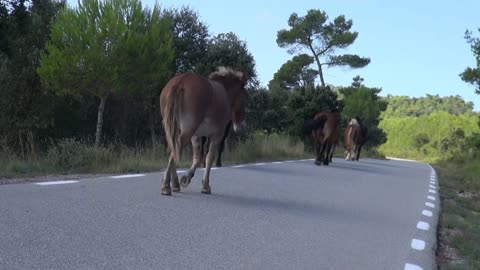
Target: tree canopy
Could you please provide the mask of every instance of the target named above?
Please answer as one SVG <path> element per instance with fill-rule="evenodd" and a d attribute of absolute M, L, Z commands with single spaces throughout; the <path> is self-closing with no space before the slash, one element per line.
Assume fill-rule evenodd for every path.
<path fill-rule="evenodd" d="M 283 48 L 289 48 L 288 52 L 292 54 L 307 50 L 316 61 L 321 84 L 324 88 L 326 86 L 323 73 L 323 67 L 346 66 L 353 68 L 360 68 L 364 67 L 370 63 L 370 59 L 352 54 L 348 54 L 338 55 L 334 53 L 338 50 L 346 48 L 354 43 L 358 36 L 358 32 L 352 31 L 351 30 L 353 24 L 352 20 L 347 20 L 344 15 L 340 15 L 332 21 L 328 22 L 328 16 L 325 11 L 310 9 L 304 17 L 300 16 L 296 13 L 291 14 L 288 20 L 289 29 L 283 29 L 277 32 L 277 45 Z"/>
<path fill-rule="evenodd" d="M 475 90 L 477 94 L 480 94 L 480 38 L 474 37 L 472 32 L 467 30 L 465 34 L 465 38 L 467 42 L 470 46 L 476 60 L 476 67 L 472 68 L 468 66 L 460 75 L 462 80 L 475 86 Z M 480 27 L 478 30 L 480 34 Z"/>
<path fill-rule="evenodd" d="M 217 69 L 218 66 L 228 66 L 234 69 L 243 71 L 242 72 L 246 75 L 249 80 L 249 85 L 254 86 L 258 85 L 256 69 L 254 57 L 248 50 L 246 42 L 242 41 L 235 33 L 231 32 L 227 33 L 222 33 L 209 39 L 208 44 L 207 51 L 203 59 L 198 68 L 198 72 L 206 76 Z"/>
<path fill-rule="evenodd" d="M 294 57 L 281 66 L 279 70 L 275 73 L 273 79 L 269 83 L 269 89 L 274 89 L 272 88 L 279 87 L 291 90 L 295 88 L 304 87 L 309 87 L 314 86 L 314 79 L 318 72 L 308 67 L 314 62 L 314 58 L 306 54 L 301 54 Z"/>
<path fill-rule="evenodd" d="M 465 113 L 472 113 L 474 104 L 471 102 L 467 102 L 461 97 L 457 95 L 455 96 L 449 96 L 441 97 L 438 95 L 430 95 L 428 94 L 424 97 L 419 97 L 395 96 L 389 95 L 384 99 L 389 103 L 382 117 L 386 118 L 393 117 L 407 117 L 411 116 L 418 117 L 424 115 L 428 115 L 440 111 L 444 111 L 454 115 L 461 115 Z"/>
<path fill-rule="evenodd" d="M 100 145 L 102 135 L 103 115 L 107 99 L 112 94 L 126 92 L 130 84 L 126 83 L 125 75 L 138 69 L 153 74 L 148 78 L 152 80 L 145 82 L 141 85 L 153 84 L 150 90 L 158 86 L 158 78 L 167 78 L 169 71 L 168 67 L 173 60 L 172 36 L 169 30 L 169 21 L 161 18 L 158 5 L 151 11 L 142 9 L 141 3 L 137 0 L 109 0 L 105 1 L 91 0 L 80 1 L 78 8 L 66 8 L 52 27 L 51 39 L 47 44 L 45 56 L 38 71 L 45 85 L 60 94 L 76 96 L 83 94 L 91 95 L 99 99 L 97 126 L 95 136 L 95 145 Z M 148 69 L 141 69 L 144 64 Z M 127 57 L 133 54 L 136 57 Z"/>

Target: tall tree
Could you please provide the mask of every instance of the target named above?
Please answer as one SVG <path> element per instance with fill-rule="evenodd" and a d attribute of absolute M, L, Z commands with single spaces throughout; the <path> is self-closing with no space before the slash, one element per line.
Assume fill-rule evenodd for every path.
<path fill-rule="evenodd" d="M 477 67 L 473 68 L 467 67 L 464 72 L 460 74 L 462 80 L 475 86 L 476 88 L 475 90 L 477 94 L 480 94 L 480 38 L 472 36 L 472 32 L 467 30 L 465 33 L 465 38 L 467 42 L 471 47 L 471 49 L 476 59 L 476 63 Z M 478 30 L 480 33 L 480 28 Z"/>
<path fill-rule="evenodd" d="M 218 35 L 209 40 L 206 58 L 203 67 L 203 73 L 208 74 L 213 71 L 219 66 L 229 66 L 245 73 L 250 78 L 256 80 L 257 75 L 256 72 L 256 65 L 252 54 L 248 49 L 245 41 L 240 40 L 236 34 L 232 32 L 218 34 Z"/>
<path fill-rule="evenodd" d="M 306 15 L 300 18 L 295 12 L 289 17 L 288 24 L 290 28 L 278 31 L 277 36 L 277 44 L 283 48 L 289 48 L 288 52 L 292 54 L 306 49 L 314 58 L 317 64 L 318 72 L 322 86 L 325 87 L 325 82 L 323 74 L 323 67 L 346 66 L 353 68 L 360 68 L 364 67 L 370 63 L 370 59 L 351 54 L 335 55 L 334 53 L 339 49 L 344 49 L 354 43 L 358 36 L 358 32 L 351 32 L 352 20 L 347 20 L 344 15 L 338 16 L 332 22 L 327 22 L 328 18 L 327 14 L 323 11 L 313 9 L 308 11 Z"/>
<path fill-rule="evenodd" d="M 172 22 L 171 27 L 174 37 L 175 59 L 176 72 L 197 71 L 199 65 L 204 62 L 204 60 L 208 47 L 209 34 L 207 25 L 201 21 L 197 12 L 188 7 L 183 7 L 179 9 L 173 8 L 165 11 L 165 15 L 170 18 Z"/>
<path fill-rule="evenodd" d="M 222 33 L 210 39 L 208 43 L 207 52 L 203 61 L 199 65 L 198 72 L 206 76 L 217 69 L 218 66 L 228 66 L 232 68 L 243 72 L 249 79 L 249 85 L 254 87 L 258 85 L 255 61 L 252 54 L 248 50 L 246 42 L 239 39 L 239 37 L 234 33 L 230 32 L 228 33 Z"/>
<path fill-rule="evenodd" d="M 269 89 L 273 90 L 272 89 L 276 87 L 279 87 L 290 90 L 301 87 L 310 87 L 314 85 L 314 79 L 318 72 L 308 67 L 314 62 L 314 58 L 306 54 L 301 54 L 294 57 L 281 66 L 279 70 L 274 74 L 274 78 L 269 82 Z"/>
<path fill-rule="evenodd" d="M 161 72 L 165 71 L 162 60 L 168 65 L 172 59 L 166 51 L 172 51 L 168 44 L 171 43 L 169 33 L 165 33 L 162 26 L 152 26 L 162 23 L 160 19 L 149 20 L 152 15 L 149 10 L 143 11 L 139 0 L 85 0 L 80 2 L 77 8 L 66 8 L 52 28 L 52 34 L 40 67 L 38 71 L 45 85 L 54 90 L 59 94 L 76 96 L 85 94 L 96 97 L 99 101 L 95 137 L 95 145 L 99 146 L 101 142 L 105 107 L 108 99 L 112 94 L 124 93 L 128 91 L 129 84 L 125 84 L 125 74 L 140 66 L 139 61 L 148 66 L 148 70 L 142 70 L 154 75 L 149 78 L 145 74 L 140 74 L 152 84 L 152 78 L 162 77 Z M 157 35 L 161 35 L 161 40 L 153 39 Z M 159 12 L 155 11 L 155 16 L 159 17 Z M 150 65 L 153 58 L 154 66 Z M 131 57 L 138 57 L 132 61 Z"/>

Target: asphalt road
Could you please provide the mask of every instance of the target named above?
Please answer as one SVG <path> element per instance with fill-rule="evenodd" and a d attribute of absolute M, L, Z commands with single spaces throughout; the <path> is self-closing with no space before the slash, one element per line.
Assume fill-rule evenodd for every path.
<path fill-rule="evenodd" d="M 435 232 L 438 216 L 438 197 L 435 173 L 428 164 L 404 161 L 364 159 L 358 162 L 336 159 L 329 167 L 317 167 L 310 160 L 260 164 L 221 168 L 212 172 L 211 179 L 212 195 L 200 194 L 201 171 L 197 173 L 190 186 L 171 197 L 161 196 L 160 191 L 162 173 L 125 176 L 118 178 L 107 177 L 69 182 L 47 182 L 42 184 L 18 184 L 0 185 L 0 269 L 232 269 L 434 269 Z"/>

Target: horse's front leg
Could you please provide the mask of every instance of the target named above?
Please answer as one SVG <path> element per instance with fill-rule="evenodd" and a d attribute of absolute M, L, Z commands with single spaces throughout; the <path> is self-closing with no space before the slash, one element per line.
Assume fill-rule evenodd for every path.
<path fill-rule="evenodd" d="M 201 192 L 205 194 L 211 194 L 211 189 L 209 183 L 210 172 L 215 158 L 216 153 L 217 153 L 221 137 L 211 137 L 211 142 L 209 146 L 208 153 L 206 159 L 206 166 L 202 183 L 202 188 Z"/>
<path fill-rule="evenodd" d="M 202 137 L 197 136 L 193 136 L 191 140 L 192 144 L 193 152 L 193 157 L 192 164 L 186 175 L 182 176 L 180 182 L 183 187 L 187 187 L 191 182 L 191 180 L 194 176 L 196 170 L 200 165 L 202 163 L 203 157 L 203 151 L 202 151 L 204 141 L 203 141 Z"/>
<path fill-rule="evenodd" d="M 360 145 L 358 148 L 356 156 L 356 161 L 358 161 L 360 157 L 360 155 L 363 145 Z"/>

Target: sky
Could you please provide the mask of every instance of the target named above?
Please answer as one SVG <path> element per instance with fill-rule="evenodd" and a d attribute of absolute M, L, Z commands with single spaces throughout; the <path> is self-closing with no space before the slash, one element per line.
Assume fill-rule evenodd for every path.
<path fill-rule="evenodd" d="M 338 53 L 350 53 L 371 58 L 371 62 L 367 67 L 360 69 L 341 68 L 337 67 L 324 70 L 325 83 L 337 86 L 348 86 L 356 75 L 363 77 L 366 86 L 383 88 L 381 94 L 403 95 L 418 97 L 428 94 L 444 96 L 453 95 L 460 95 L 467 101 L 474 102 L 476 111 L 480 111 L 480 95 L 476 95 L 474 86 L 461 81 L 459 74 L 467 67 L 475 67 L 475 58 L 464 38 L 465 29 L 473 30 L 476 36 L 480 37 L 480 22 L 478 15 L 480 8 L 480 1 L 476 0 L 453 1 L 413 0 L 396 1 L 374 0 L 318 0 L 314 1 L 300 0 L 293 1 L 257 0 L 225 1 L 213 0 L 158 0 L 162 8 L 188 6 L 197 11 L 202 21 L 207 24 L 212 35 L 228 32 L 235 32 L 240 39 L 245 41 L 249 50 L 255 58 L 257 71 L 261 85 L 266 86 L 280 66 L 293 57 L 287 51 L 276 44 L 276 37 L 279 30 L 288 28 L 287 22 L 290 15 L 294 12 L 303 17 L 309 9 L 319 9 L 325 11 L 331 20 L 340 14 L 353 21 L 352 31 L 356 31 L 360 34 L 354 44 L 347 49 L 338 51 Z M 155 0 L 142 0 L 143 5 L 151 6 L 155 5 Z M 76 0 L 67 0 L 71 4 L 76 4 Z"/>

